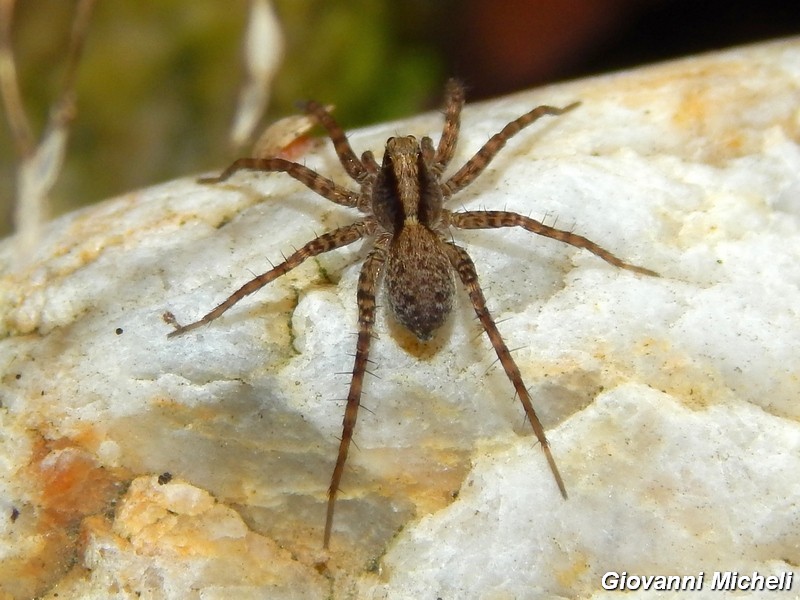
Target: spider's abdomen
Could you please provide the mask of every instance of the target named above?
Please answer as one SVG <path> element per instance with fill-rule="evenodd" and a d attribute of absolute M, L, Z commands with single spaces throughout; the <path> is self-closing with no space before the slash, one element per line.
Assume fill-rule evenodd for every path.
<path fill-rule="evenodd" d="M 389 251 L 385 278 L 390 309 L 397 320 L 423 341 L 430 339 L 434 331 L 444 323 L 451 310 L 454 288 L 451 263 L 442 251 L 443 243 L 435 233 L 420 223 L 407 222 L 394 239 Z"/>

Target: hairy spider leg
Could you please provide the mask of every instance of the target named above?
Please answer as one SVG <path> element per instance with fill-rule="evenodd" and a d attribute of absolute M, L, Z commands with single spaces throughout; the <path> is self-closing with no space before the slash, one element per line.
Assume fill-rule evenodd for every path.
<path fill-rule="evenodd" d="M 523 406 L 525 413 L 542 448 L 549 466 L 562 496 L 566 499 L 567 495 L 564 483 L 551 452 L 543 427 L 533 407 L 532 399 L 522 379 L 521 374 L 486 305 L 486 301 L 479 283 L 474 263 L 464 249 L 454 244 L 447 243 L 448 255 L 452 266 L 459 276 L 470 297 L 474 310 L 496 353 Z"/>
<path fill-rule="evenodd" d="M 445 94 L 446 101 L 445 117 L 442 134 L 435 154 L 432 158 L 431 167 L 438 177 L 443 172 L 453 158 L 460 131 L 460 118 L 465 99 L 465 93 L 463 85 L 455 79 L 449 79 L 446 85 Z"/>
<path fill-rule="evenodd" d="M 487 141 L 476 154 L 442 185 L 442 192 L 445 197 L 451 196 L 472 183 L 475 179 L 514 135 L 543 116 L 547 115 L 556 116 L 561 115 L 579 106 L 580 102 L 575 102 L 563 108 L 559 108 L 543 105 L 532 110 L 509 123 Z"/>
<path fill-rule="evenodd" d="M 167 336 L 173 337 L 181 334 L 217 319 L 226 311 L 245 297 L 257 291 L 272 281 L 294 269 L 309 258 L 350 244 L 370 234 L 372 228 L 369 222 L 362 221 L 341 227 L 315 238 L 293 253 L 284 261 L 272 269 L 252 279 L 241 287 L 218 306 L 197 321 L 177 328 Z"/>
<path fill-rule="evenodd" d="M 607 262 L 618 267 L 649 276 L 660 276 L 654 271 L 627 263 L 617 257 L 597 244 L 582 236 L 548 226 L 537 220 L 509 211 L 472 211 L 454 212 L 446 211 L 443 220 L 452 226 L 462 229 L 486 229 L 518 226 L 530 232 L 557 240 L 571 245 L 575 247 L 586 249 Z"/>
<path fill-rule="evenodd" d="M 284 172 L 316 193 L 337 204 L 348 207 L 356 207 L 358 200 L 358 194 L 336 184 L 329 179 L 317 173 L 304 165 L 280 158 L 239 158 L 226 168 L 219 176 L 198 178 L 198 183 L 209 184 L 224 182 L 240 170 L 250 170 L 264 172 Z"/>
<path fill-rule="evenodd" d="M 389 238 L 384 237 L 378 239 L 366 259 L 360 272 L 357 290 L 358 320 L 358 333 L 355 358 L 343 421 L 342 434 L 337 457 L 328 492 L 326 519 L 323 540 L 323 547 L 328 548 L 332 531 L 333 519 L 336 499 L 353 435 L 359 409 L 364 377 L 367 369 L 369 351 L 375 317 L 376 302 L 375 297 L 378 278 L 386 259 L 386 246 Z"/>
<path fill-rule="evenodd" d="M 374 170 L 370 163 L 363 163 L 358 159 L 349 142 L 344 131 L 327 109 L 315 101 L 309 101 L 303 104 L 306 113 L 313 116 L 327 132 L 332 141 L 337 155 L 343 167 L 350 177 L 360 183 Z"/>

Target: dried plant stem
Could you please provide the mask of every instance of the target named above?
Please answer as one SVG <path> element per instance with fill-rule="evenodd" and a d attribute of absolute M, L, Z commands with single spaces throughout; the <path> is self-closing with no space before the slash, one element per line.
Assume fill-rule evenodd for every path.
<path fill-rule="evenodd" d="M 68 129 L 76 114 L 75 86 L 78 66 L 81 60 L 90 19 L 96 0 L 79 0 L 72 25 L 64 78 L 58 96 L 51 106 L 49 117 L 41 140 L 37 145 L 21 96 L 11 40 L 11 33 L 15 0 L 0 0 L 0 91 L 17 153 L 20 158 L 17 174 L 17 189 L 14 216 L 14 223 L 18 236 L 18 254 L 22 260 L 28 256 L 38 240 L 39 229 L 47 214 L 47 197 L 61 170 L 68 136 Z"/>

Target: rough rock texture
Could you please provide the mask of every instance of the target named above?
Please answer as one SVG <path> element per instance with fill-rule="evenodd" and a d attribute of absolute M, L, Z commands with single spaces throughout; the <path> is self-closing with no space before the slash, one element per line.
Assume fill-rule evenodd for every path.
<path fill-rule="evenodd" d="M 141 190 L 50 223 L 36 256 L 21 261 L 9 239 L 0 248 L 0 365 L 0 598 L 459 598 L 612 597 L 600 584 L 605 572 L 694 575 L 721 569 L 770 574 L 799 569 L 800 560 L 800 115 L 800 41 L 796 38 L 528 92 L 466 109 L 457 166 L 505 123 L 539 103 L 562 105 L 579 98 L 580 109 L 525 130 L 452 206 L 513 209 L 587 236 L 626 260 L 661 272 L 657 279 L 617 270 L 589 253 L 520 231 L 455 232 L 476 262 L 489 303 L 537 404 L 571 497 L 562 501 L 513 393 L 463 294 L 451 320 L 427 347 L 380 315 L 365 400 L 338 507 L 331 551 L 321 551 L 325 496 L 335 453 L 355 340 L 355 283 L 365 246 L 359 245 L 315 259 L 246 300 L 210 326 L 170 340 L 166 310 L 183 323 L 197 318 L 251 277 L 318 233 L 353 220 L 350 212 L 320 199 L 284 175 L 242 174 L 224 185 L 200 186 L 191 178 Z M 381 152 L 384 139 L 393 134 L 439 135 L 441 115 L 429 115 L 352 133 L 355 149 Z M 302 160 L 337 180 L 347 181 L 328 144 L 322 143 Z"/>

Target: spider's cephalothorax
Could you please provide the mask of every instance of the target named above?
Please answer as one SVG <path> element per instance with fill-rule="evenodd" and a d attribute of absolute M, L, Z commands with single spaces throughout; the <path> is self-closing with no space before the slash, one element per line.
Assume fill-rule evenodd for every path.
<path fill-rule="evenodd" d="M 465 90 L 453 79 L 447 84 L 445 122 L 440 142 L 435 148 L 430 138 L 396 137 L 388 139 L 381 166 L 369 151 L 357 158 L 343 131 L 325 108 L 314 102 L 306 102 L 306 109 L 327 131 L 345 172 L 361 186 L 358 192 L 345 188 L 300 164 L 280 158 L 239 158 L 219 176 L 200 180 L 205 183 L 218 183 L 242 169 L 286 173 L 329 201 L 361 211 L 362 219 L 313 239 L 269 271 L 249 281 L 198 321 L 176 328 L 171 337 L 213 321 L 240 300 L 303 263 L 306 259 L 370 236 L 373 244 L 362 265 L 357 288 L 358 332 L 354 365 L 346 404 L 341 440 L 329 487 L 323 545 L 327 548 L 331 536 L 335 503 L 357 419 L 375 316 L 375 294 L 382 274 L 391 310 L 396 319 L 422 340 L 427 340 L 443 324 L 452 308 L 455 272 L 467 292 L 478 318 L 520 400 L 561 493 L 566 499 L 566 490 L 522 377 L 486 306 L 474 264 L 466 251 L 445 237 L 447 228 L 474 229 L 517 227 L 585 249 L 617 267 L 648 275 L 658 275 L 653 271 L 626 263 L 595 243 L 579 235 L 551 227 L 529 217 L 506 211 L 451 211 L 443 207 L 448 199 L 473 181 L 511 137 L 543 115 L 559 115 L 579 105 L 575 102 L 562 109 L 542 105 L 514 120 L 489 139 L 479 151 L 449 178 L 441 177 L 452 158 L 458 137 Z"/>

